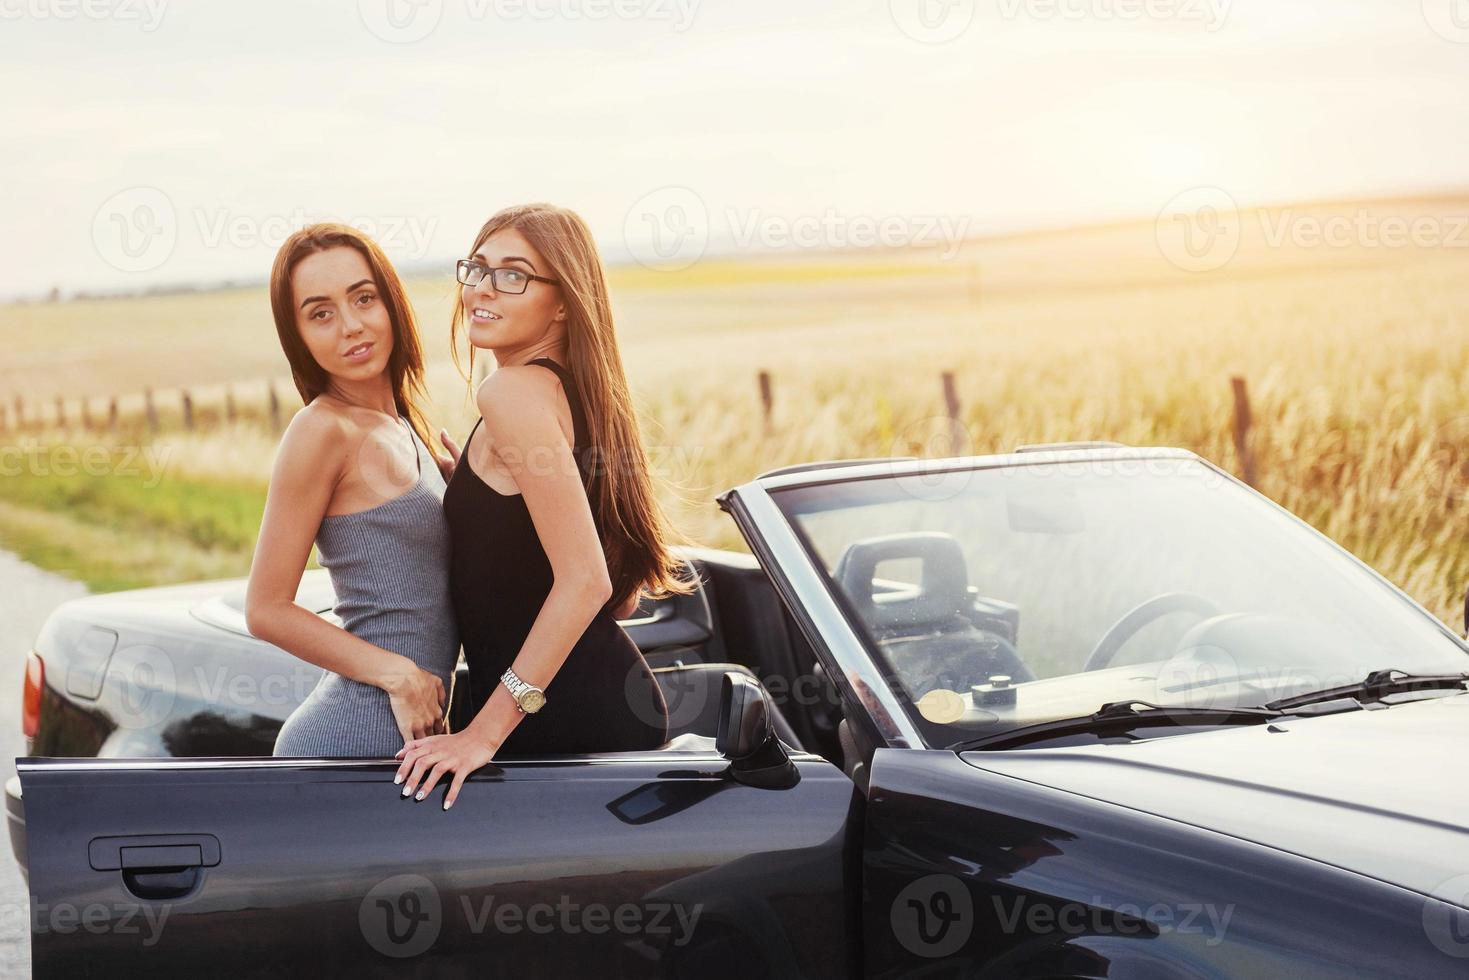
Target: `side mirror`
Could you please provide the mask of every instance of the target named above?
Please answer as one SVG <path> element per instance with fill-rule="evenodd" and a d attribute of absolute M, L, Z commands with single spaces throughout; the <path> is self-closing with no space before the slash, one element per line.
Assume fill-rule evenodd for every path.
<path fill-rule="evenodd" d="M 764 691 L 756 680 L 743 673 L 727 671 L 722 676 L 719 720 L 716 730 L 716 750 L 730 762 L 729 774 L 738 781 L 754 786 L 770 788 L 787 788 L 798 782 L 799 772 L 774 731 L 770 706 Z"/>
<path fill-rule="evenodd" d="M 716 734 L 716 747 L 720 754 L 732 762 L 749 757 L 773 736 L 773 726 L 763 692 L 749 676 L 728 670 L 722 677 L 720 714 Z"/>

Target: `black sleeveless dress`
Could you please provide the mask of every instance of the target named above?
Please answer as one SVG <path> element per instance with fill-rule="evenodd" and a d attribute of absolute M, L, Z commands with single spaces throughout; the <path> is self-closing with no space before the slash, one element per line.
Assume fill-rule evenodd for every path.
<path fill-rule="evenodd" d="M 486 484 L 468 465 L 469 442 L 480 425 L 476 422 L 443 497 L 443 506 L 451 538 L 450 591 L 469 674 L 471 710 L 477 714 L 494 692 L 502 673 L 515 660 L 553 584 L 553 572 L 521 495 L 503 495 Z M 648 664 L 607 605 L 598 612 L 545 689 L 546 703 L 539 711 L 523 716 L 496 756 L 648 750 L 667 741 L 667 707 Z M 577 386 L 568 370 L 547 357 L 529 361 L 552 370 L 560 378 L 573 415 L 575 444 L 572 450 L 585 486 L 590 486 L 587 425 Z"/>

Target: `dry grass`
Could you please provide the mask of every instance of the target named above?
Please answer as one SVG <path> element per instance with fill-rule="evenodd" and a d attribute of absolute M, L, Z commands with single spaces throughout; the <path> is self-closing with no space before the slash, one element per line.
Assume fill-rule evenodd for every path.
<path fill-rule="evenodd" d="M 1184 273 L 1162 258 L 1152 223 L 973 242 L 950 264 L 930 254 L 811 258 L 790 262 L 702 263 L 683 275 L 624 270 L 614 276 L 623 353 L 641 406 L 656 469 L 671 486 L 666 499 L 678 525 L 701 544 L 739 546 L 733 527 L 711 502 L 714 494 L 773 466 L 815 459 L 948 452 L 939 373 L 956 372 L 969 452 L 1000 451 L 1025 443 L 1086 439 L 1186 447 L 1235 470 L 1229 377 L 1247 378 L 1255 415 L 1260 488 L 1384 572 L 1445 620 L 1457 625 L 1469 569 L 1461 543 L 1469 473 L 1469 240 L 1428 247 L 1270 245 L 1251 215 L 1239 253 L 1223 269 Z M 226 381 L 267 378 L 282 365 L 262 290 L 194 296 L 17 308 L 2 311 L 24 360 L 0 374 L 30 399 L 51 399 L 61 376 L 99 395 L 190 383 L 207 403 Z M 173 446 L 168 479 L 265 480 L 272 441 L 248 426 L 231 432 L 161 438 Z M 461 438 L 472 421 L 470 406 L 447 358 L 448 282 L 419 282 L 412 289 L 431 356 L 435 417 Z M 1439 199 L 1297 209 L 1291 216 L 1355 213 L 1413 217 L 1469 215 L 1466 199 Z M 762 426 L 755 378 L 761 368 L 773 372 L 776 408 L 769 433 Z M 160 558 L 163 579 L 191 573 Z"/>

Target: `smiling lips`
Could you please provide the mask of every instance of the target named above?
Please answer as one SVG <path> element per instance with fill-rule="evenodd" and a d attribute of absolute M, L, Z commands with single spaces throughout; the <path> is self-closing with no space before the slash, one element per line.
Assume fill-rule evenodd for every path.
<path fill-rule="evenodd" d="M 471 312 L 471 319 L 477 323 L 486 323 L 502 319 L 501 316 L 483 308 L 473 308 Z"/>
<path fill-rule="evenodd" d="M 366 359 L 370 354 L 375 344 L 369 341 L 361 343 L 347 350 L 343 355 L 344 358 L 354 361 L 358 361 Z"/>

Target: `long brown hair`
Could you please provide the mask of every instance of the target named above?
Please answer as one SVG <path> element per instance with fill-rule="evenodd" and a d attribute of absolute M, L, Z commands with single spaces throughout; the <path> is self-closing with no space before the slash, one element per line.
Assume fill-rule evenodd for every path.
<path fill-rule="evenodd" d="M 386 305 L 393 331 L 393 348 L 387 365 L 397 412 L 408 420 L 426 446 L 432 444 L 426 419 L 418 403 L 425 397 L 423 360 L 415 316 L 397 272 L 375 242 L 350 226 L 334 223 L 318 223 L 304 227 L 290 235 L 277 251 L 271 274 L 270 289 L 271 306 L 280 343 L 290 366 L 294 383 L 304 403 L 309 404 L 315 397 L 330 390 L 330 375 L 314 359 L 299 332 L 291 280 L 295 266 L 309 255 L 339 247 L 350 247 L 363 256 Z"/>
<path fill-rule="evenodd" d="M 512 227 L 543 255 L 551 267 L 547 275 L 558 280 L 567 314 L 567 365 L 580 393 L 589 431 L 592 471 L 587 483 L 588 499 L 600 533 L 614 593 L 609 603 L 615 608 L 643 588 L 655 595 L 688 594 L 694 585 L 683 577 L 683 565 L 667 548 L 672 533 L 656 499 L 645 450 L 616 339 L 605 270 L 589 228 L 574 211 L 541 202 L 507 208 L 493 215 L 481 228 L 468 254 L 473 255 L 492 234 Z M 464 324 L 463 303 L 455 303 L 451 335 L 453 359 L 468 381 L 473 378 L 475 350 L 470 345 L 468 371 L 460 364 L 458 339 Z"/>

